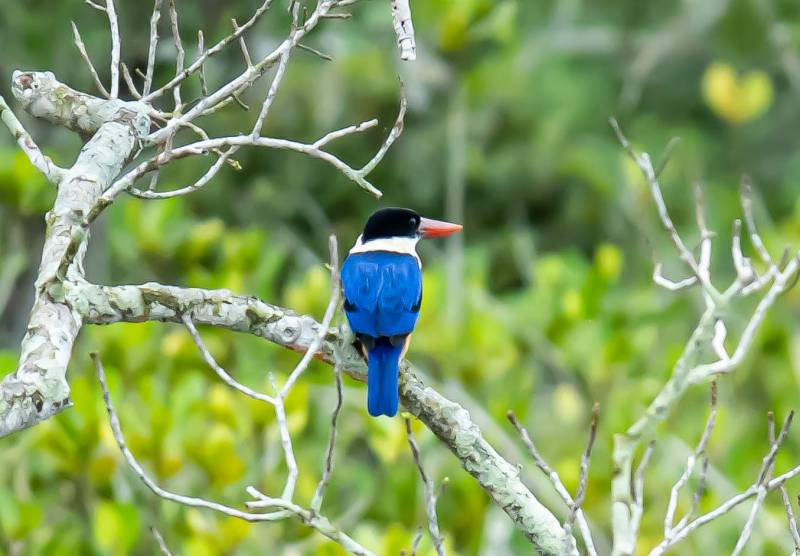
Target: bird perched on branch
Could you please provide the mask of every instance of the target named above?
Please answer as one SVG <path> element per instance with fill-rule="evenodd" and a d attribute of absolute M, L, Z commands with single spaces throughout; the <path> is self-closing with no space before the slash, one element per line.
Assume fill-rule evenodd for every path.
<path fill-rule="evenodd" d="M 408 349 L 410 338 L 417 321 L 422 300 L 422 265 L 415 246 L 420 239 L 448 236 L 462 229 L 462 225 L 420 217 L 415 211 L 404 208 L 384 208 L 372 214 L 342 266 L 341 277 L 344 293 L 344 309 L 350 326 L 361 345 L 362 351 L 368 362 L 368 412 L 374 416 L 384 415 L 395 416 L 398 406 L 398 379 L 399 363 Z"/>

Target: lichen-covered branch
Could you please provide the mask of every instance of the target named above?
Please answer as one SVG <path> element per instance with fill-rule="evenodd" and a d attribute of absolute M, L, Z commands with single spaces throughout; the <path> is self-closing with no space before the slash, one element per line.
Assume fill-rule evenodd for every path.
<path fill-rule="evenodd" d="M 67 304 L 56 299 L 66 276 L 81 276 L 83 259 L 86 250 L 84 216 L 121 170 L 135 150 L 138 138 L 149 130 L 149 120 L 138 104 L 119 101 L 106 101 L 77 92 L 58 82 L 51 72 L 14 72 L 11 92 L 31 114 L 86 134 L 95 133 L 81 151 L 74 165 L 62 175 L 53 209 L 46 216 L 47 228 L 39 271 L 35 286 L 35 299 L 25 336 L 22 341 L 18 368 L 0 382 L 0 436 L 28 427 L 59 412 L 70 405 L 69 388 L 65 376 L 75 338 L 81 325 L 81 316 Z M 64 267 L 63 260 L 70 260 L 71 264 Z"/>
<path fill-rule="evenodd" d="M 321 325 L 312 318 L 265 302 L 253 297 L 236 295 L 227 290 L 209 290 L 194 288 L 182 288 L 151 283 L 134 286 L 100 286 L 81 281 L 65 284 L 65 300 L 78 312 L 86 324 L 110 324 L 118 322 L 160 321 L 181 323 L 183 314 L 189 314 L 193 322 L 252 334 L 299 352 L 306 352 L 319 335 Z M 574 539 L 567 539 L 559 521 L 521 481 L 518 468 L 502 458 L 483 437 L 480 430 L 463 407 L 447 399 L 420 380 L 411 366 L 406 364 L 401 368 L 400 396 L 405 408 L 424 423 L 456 456 L 466 471 L 472 475 L 494 502 L 506 512 L 516 525 L 542 554 L 564 554 L 564 546 L 574 547 L 567 553 L 577 554 Z M 317 355 L 322 360 L 332 365 L 338 360 L 342 371 L 361 382 L 366 379 L 365 366 L 362 358 L 349 342 L 349 332 L 331 327 Z"/>

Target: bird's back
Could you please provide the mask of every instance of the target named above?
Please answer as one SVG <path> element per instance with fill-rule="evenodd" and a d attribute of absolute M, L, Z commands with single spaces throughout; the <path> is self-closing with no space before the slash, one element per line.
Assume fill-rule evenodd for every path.
<path fill-rule="evenodd" d="M 416 324 L 422 296 L 422 277 L 418 259 L 412 255 L 382 251 L 349 254 L 342 268 L 342 282 L 344 287 L 345 311 L 350 325 L 354 332 L 378 338 L 409 334 Z"/>

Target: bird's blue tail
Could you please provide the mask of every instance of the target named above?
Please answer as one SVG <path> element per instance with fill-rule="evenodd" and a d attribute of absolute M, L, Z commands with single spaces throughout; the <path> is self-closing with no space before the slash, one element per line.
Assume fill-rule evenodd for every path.
<path fill-rule="evenodd" d="M 372 347 L 368 352 L 368 410 L 370 415 L 375 416 L 386 415 L 390 417 L 396 415 L 398 407 L 398 369 L 400 357 L 404 346 L 393 346 L 388 338 L 382 337 L 377 339 Z"/>

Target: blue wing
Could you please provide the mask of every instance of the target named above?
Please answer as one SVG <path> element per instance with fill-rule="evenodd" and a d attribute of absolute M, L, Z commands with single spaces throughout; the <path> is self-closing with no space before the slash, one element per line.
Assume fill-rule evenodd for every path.
<path fill-rule="evenodd" d="M 345 299 L 345 311 L 352 330 L 357 333 L 374 337 L 404 335 L 412 332 L 416 324 L 422 296 L 422 275 L 417 259 L 409 255 L 381 251 L 351 254 L 345 260 L 341 275 Z"/>

